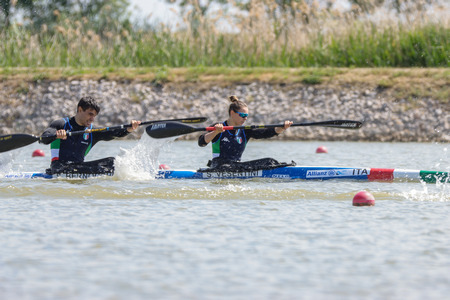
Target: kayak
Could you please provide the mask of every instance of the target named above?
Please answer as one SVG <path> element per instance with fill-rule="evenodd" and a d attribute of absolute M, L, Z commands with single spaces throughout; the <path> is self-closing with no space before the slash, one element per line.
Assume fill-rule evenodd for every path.
<path fill-rule="evenodd" d="M 355 167 L 338 167 L 291 166 L 264 170 L 240 171 L 216 171 L 212 172 L 199 170 L 159 170 L 156 174 L 156 179 L 243 179 L 260 178 L 308 180 L 322 180 L 339 179 L 369 181 L 383 181 L 387 182 L 400 181 L 422 181 L 427 183 L 444 182 L 450 182 L 450 173 L 441 171 L 410 170 L 406 169 L 391 169 Z M 93 177 L 106 176 L 111 175 L 99 174 L 86 174 L 68 173 L 56 175 L 51 175 L 40 172 L 22 172 L 5 174 L 0 177 L 21 179 L 34 178 L 41 178 L 50 179 L 54 178 L 73 179 L 85 179 Z"/>
<path fill-rule="evenodd" d="M 390 182 L 399 181 L 419 181 L 428 183 L 445 182 L 450 182 L 450 172 L 417 170 L 355 167 L 317 166 L 288 166 L 264 170 L 240 171 L 209 171 L 208 169 L 192 170 L 157 170 L 155 177 L 157 179 L 245 179 L 258 178 L 290 180 L 327 180 L 336 179 L 345 180 L 378 181 Z M 74 179 L 84 179 L 92 177 L 107 176 L 103 174 L 75 174 L 68 173 L 55 176 L 40 172 L 22 172 L 18 173 L 3 174 L 2 178 L 42 178 L 49 179 L 53 178 Z"/>
<path fill-rule="evenodd" d="M 354 167 L 344 167 L 326 166 L 322 167 L 312 166 L 288 166 L 266 170 L 244 171 L 223 171 L 205 172 L 201 170 L 166 170 L 158 172 L 156 178 L 161 179 L 236 179 L 265 178 L 294 180 L 324 180 L 339 179 L 369 181 L 383 181 L 387 182 L 400 181 L 420 181 L 428 183 L 445 182 L 450 182 L 450 177 L 449 172 L 416 170 L 398 169 L 393 169 Z"/>

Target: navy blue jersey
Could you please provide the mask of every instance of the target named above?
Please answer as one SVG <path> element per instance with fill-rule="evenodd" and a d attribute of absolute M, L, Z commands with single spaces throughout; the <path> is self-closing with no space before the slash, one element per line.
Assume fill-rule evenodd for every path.
<path fill-rule="evenodd" d="M 68 136 L 66 140 L 60 139 L 45 139 L 43 143 L 47 144 L 51 143 L 51 156 L 52 162 L 56 161 L 63 162 L 83 162 L 85 157 L 97 142 L 103 140 L 107 141 L 119 137 L 127 136 L 128 132 L 126 129 L 117 129 L 119 130 L 89 133 L 85 133 L 80 135 Z M 70 118 L 59 119 L 51 123 L 49 127 L 44 132 L 42 136 L 44 137 L 49 136 L 55 136 L 57 130 L 63 129 L 67 131 L 83 131 L 88 129 L 92 129 L 92 127 L 85 127 L 77 124 L 74 117 Z"/>
<path fill-rule="evenodd" d="M 263 129 L 249 129 L 227 130 L 218 135 L 211 141 L 212 143 L 213 159 L 218 158 L 231 161 L 240 161 L 243 153 L 245 149 L 247 142 L 252 138 L 256 139 L 260 139 L 269 138 L 277 135 L 274 128 L 265 128 Z M 205 133 L 199 137 L 198 144 L 203 147 L 207 145 L 204 138 Z M 224 126 L 228 126 L 227 121 L 223 122 Z M 214 124 L 210 126 L 214 126 Z"/>

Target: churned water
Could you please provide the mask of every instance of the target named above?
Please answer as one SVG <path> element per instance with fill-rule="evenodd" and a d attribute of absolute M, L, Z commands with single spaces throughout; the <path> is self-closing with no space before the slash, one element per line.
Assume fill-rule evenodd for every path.
<path fill-rule="evenodd" d="M 80 180 L 0 179 L 0 299 L 445 299 L 450 293 L 450 184 L 427 184 L 406 182 L 390 183 L 343 181 L 189 180 L 154 180 L 151 175 L 161 162 L 174 168 L 191 169 L 202 168 L 210 157 L 210 147 L 199 148 L 194 141 L 168 142 L 153 140 L 145 136 L 139 141 L 115 141 L 99 143 L 92 151 L 88 160 L 109 156 L 117 156 L 117 174 L 113 177 Z M 449 144 L 444 144 L 251 141 L 245 154 L 245 160 L 270 156 L 284 162 L 294 160 L 299 165 L 394 168 L 450 171 Z M 1 172 L 42 171 L 49 165 L 49 150 L 45 149 L 46 157 L 31 157 L 32 151 L 43 145 L 35 144 L 0 155 Z M 353 195 L 362 190 L 370 191 L 376 198 L 375 207 L 353 207 L 352 202 Z M 329 154 L 316 154 L 315 149 L 322 144 L 328 148 Z"/>

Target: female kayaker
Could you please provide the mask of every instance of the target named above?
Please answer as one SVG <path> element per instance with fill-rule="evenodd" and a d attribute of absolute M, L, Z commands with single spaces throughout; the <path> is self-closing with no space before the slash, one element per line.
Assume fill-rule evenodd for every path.
<path fill-rule="evenodd" d="M 224 130 L 223 126 L 243 126 L 249 115 L 249 112 L 247 104 L 239 100 L 235 95 L 228 97 L 231 103 L 228 110 L 229 118 L 222 123 L 217 123 L 212 125 L 216 129 L 200 136 L 198 142 L 199 146 L 203 147 L 212 142 L 213 159 L 208 164 L 212 169 L 224 165 L 230 165 L 232 166 L 239 162 L 244 151 L 247 143 L 251 138 L 258 139 L 270 138 L 279 135 L 291 126 L 293 122 L 286 120 L 283 127 L 256 129 L 252 129 Z"/>

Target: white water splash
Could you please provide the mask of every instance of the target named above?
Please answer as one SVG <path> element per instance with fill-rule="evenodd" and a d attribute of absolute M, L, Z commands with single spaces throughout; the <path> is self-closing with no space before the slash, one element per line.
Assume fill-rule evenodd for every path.
<path fill-rule="evenodd" d="M 120 149 L 123 151 L 115 158 L 115 176 L 122 180 L 150 180 L 154 179 L 159 165 L 158 158 L 161 152 L 171 144 L 172 144 L 173 140 L 165 139 L 152 139 L 144 134 L 136 146 L 130 149 Z"/>
<path fill-rule="evenodd" d="M 8 152 L 0 154 L 0 174 L 6 174 L 11 172 L 13 168 L 13 164 L 15 159 L 17 155 L 17 152 L 16 152 L 10 151 L 12 152 Z"/>
<path fill-rule="evenodd" d="M 446 202 L 450 202 L 450 194 L 449 190 L 450 186 L 449 183 L 443 183 L 438 181 L 434 184 L 428 184 L 424 182 L 421 182 L 422 190 L 414 189 L 409 190 L 401 193 L 405 198 L 414 201 L 427 201 Z"/>

